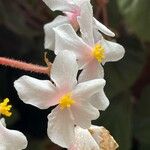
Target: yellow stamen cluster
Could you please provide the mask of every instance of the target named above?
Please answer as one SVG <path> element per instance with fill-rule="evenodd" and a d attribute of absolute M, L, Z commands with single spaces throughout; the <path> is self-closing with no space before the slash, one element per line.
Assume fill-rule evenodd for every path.
<path fill-rule="evenodd" d="M 71 96 L 73 95 L 70 93 L 67 94 L 61 97 L 59 101 L 59 106 L 60 104 L 61 109 L 68 108 L 72 107 L 70 106 L 75 103 L 74 98 L 73 100 Z"/>
<path fill-rule="evenodd" d="M 105 51 L 103 47 L 99 44 L 96 44 L 93 49 L 92 52 L 93 55 L 98 61 L 99 62 L 101 63 L 105 57 Z"/>
<path fill-rule="evenodd" d="M 10 110 L 12 107 L 12 105 L 8 105 L 9 101 L 9 99 L 8 98 L 4 99 L 5 100 L 1 103 L 0 104 L 0 115 L 3 115 L 7 117 L 9 117 L 13 114 L 10 112 Z"/>

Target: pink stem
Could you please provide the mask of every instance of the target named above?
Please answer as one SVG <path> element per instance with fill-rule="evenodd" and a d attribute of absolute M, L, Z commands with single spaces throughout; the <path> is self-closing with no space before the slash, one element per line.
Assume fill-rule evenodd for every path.
<path fill-rule="evenodd" d="M 14 68 L 26 71 L 28 71 L 42 74 L 46 74 L 48 75 L 50 71 L 49 72 L 50 68 L 48 67 L 47 67 L 36 65 L 29 63 L 19 61 L 7 58 L 0 57 L 0 65 L 8 66 Z"/>

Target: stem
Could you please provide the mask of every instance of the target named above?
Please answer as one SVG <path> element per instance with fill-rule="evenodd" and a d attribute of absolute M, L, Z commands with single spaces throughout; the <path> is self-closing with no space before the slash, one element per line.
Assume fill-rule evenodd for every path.
<path fill-rule="evenodd" d="M 49 75 L 51 66 L 50 64 L 49 67 L 47 67 L 36 65 L 29 63 L 24 62 L 11 59 L 7 58 L 0 57 L 0 65 L 7 66 L 11 67 L 12 68 L 20 69 L 21 70 L 33 72 L 43 74 Z"/>

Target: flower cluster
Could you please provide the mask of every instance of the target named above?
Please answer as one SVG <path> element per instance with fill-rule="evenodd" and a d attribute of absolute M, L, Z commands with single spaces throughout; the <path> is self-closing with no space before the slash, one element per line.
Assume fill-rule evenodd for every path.
<path fill-rule="evenodd" d="M 48 136 L 51 140 L 53 142 L 65 148 L 70 148 L 80 129 L 82 134 L 90 134 L 91 121 L 97 119 L 99 116 L 99 110 L 105 110 L 109 105 L 109 101 L 104 92 L 104 87 L 106 83 L 104 79 L 104 72 L 103 67 L 106 62 L 111 62 L 120 60 L 124 56 L 125 50 L 120 44 L 111 41 L 107 41 L 103 36 L 102 33 L 111 37 L 115 36 L 115 34 L 93 17 L 93 9 L 90 0 L 43 0 L 50 8 L 50 9 L 54 11 L 58 10 L 64 12 L 63 16 L 59 16 L 50 23 L 49 23 L 44 26 L 45 34 L 45 49 L 50 49 L 57 55 L 52 65 L 51 70 L 49 75 L 51 80 L 40 80 L 26 75 L 21 77 L 14 82 L 14 86 L 17 91 L 20 98 L 24 103 L 32 105 L 41 109 L 47 109 L 52 106 L 56 106 L 48 116 L 48 126 L 47 130 Z M 89 142 L 92 140 L 94 144 L 90 149 L 98 150 L 100 147 L 95 138 L 89 135 Z M 82 148 L 78 148 L 76 149 L 82 150 Z"/>

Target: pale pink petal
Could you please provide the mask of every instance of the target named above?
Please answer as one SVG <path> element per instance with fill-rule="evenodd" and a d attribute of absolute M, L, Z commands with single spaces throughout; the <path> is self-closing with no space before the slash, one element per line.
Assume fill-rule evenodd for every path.
<path fill-rule="evenodd" d="M 106 109 L 109 105 L 109 101 L 105 94 L 103 90 L 103 88 L 100 88 L 98 93 L 94 95 L 90 98 L 92 100 L 90 101 L 92 105 L 96 108 L 100 110 L 104 110 L 102 111 L 106 110 Z"/>
<path fill-rule="evenodd" d="M 3 126 L 6 127 L 6 123 L 4 118 L 1 118 L 0 121 Z"/>
<path fill-rule="evenodd" d="M 78 21 L 80 28 L 80 32 L 81 30 L 82 37 L 85 42 L 92 47 L 93 47 L 94 43 L 93 32 L 93 15 L 92 4 L 91 6 L 90 2 L 89 2 L 85 1 L 87 2 L 82 3 L 81 8 L 80 17 L 78 17 Z"/>
<path fill-rule="evenodd" d="M 72 142 L 74 138 L 74 125 L 72 117 L 69 111 L 69 109 L 63 109 L 63 110 L 59 108 L 59 106 L 56 107 L 56 108 L 52 110 L 52 111 L 48 116 L 48 127 L 47 132 L 49 137 L 53 143 L 57 144 L 62 147 L 67 148 L 69 147 Z"/>
<path fill-rule="evenodd" d="M 78 66 L 76 61 L 76 57 L 75 57 L 74 53 L 73 53 L 69 51 L 65 50 L 61 52 L 60 52 L 56 57 L 53 63 L 51 70 L 51 78 L 59 89 L 63 89 L 72 90 L 72 88 L 76 85 L 77 81 L 76 78 L 78 70 Z"/>
<path fill-rule="evenodd" d="M 14 82 L 14 86 L 17 91 L 18 94 L 20 98 L 24 103 L 29 104 L 30 104 L 37 107 L 41 109 L 45 109 L 49 108 L 49 107 L 57 104 L 58 103 L 56 90 L 53 84 L 48 80 L 39 80 L 35 78 L 27 76 L 23 76 Z"/>
<path fill-rule="evenodd" d="M 77 6 L 78 5 L 79 8 L 81 8 L 82 3 L 86 2 L 90 2 L 92 0 L 74 0 L 74 2 Z"/>
<path fill-rule="evenodd" d="M 78 100 L 78 99 L 82 98 L 87 101 L 88 97 L 89 98 L 100 91 L 101 88 L 102 90 L 105 84 L 105 80 L 103 79 L 95 79 L 91 80 L 84 82 L 78 84 L 72 92 L 74 100 L 75 98 L 77 102 Z"/>
<path fill-rule="evenodd" d="M 59 50 L 60 52 L 60 49 L 74 49 L 72 50 L 77 52 L 83 50 L 84 53 L 84 51 L 89 49 L 89 46 L 85 43 L 84 42 L 76 33 L 73 28 L 70 24 L 64 24 L 66 25 L 62 25 L 58 27 L 54 28 L 55 34 L 57 35 L 56 38 L 56 44 L 57 42 L 56 46 L 57 46 L 55 50 L 56 50 L 56 52 L 57 54 Z"/>
<path fill-rule="evenodd" d="M 87 129 L 83 129 L 77 126 L 76 128 L 75 126 L 75 138 L 73 142 L 68 150 L 99 150 L 99 146 L 98 145 L 91 135 L 89 131 Z"/>
<path fill-rule="evenodd" d="M 18 131 L 14 130 L 10 130 L 3 126 L 0 120 L 0 148 L 3 150 L 18 150 L 25 149 L 27 147 L 27 143 L 28 143 L 26 138 L 24 134 Z"/>
<path fill-rule="evenodd" d="M 55 50 L 56 56 L 60 51 L 65 50 L 69 50 L 74 52 L 79 62 L 79 64 L 84 64 L 83 63 L 83 61 L 85 65 L 91 58 L 91 48 L 77 35 L 73 28 L 70 24 L 64 24 L 66 25 L 62 25 L 58 27 L 54 28 L 56 40 L 55 41 Z M 81 62 L 82 60 L 82 63 Z"/>
<path fill-rule="evenodd" d="M 73 105 L 71 107 L 71 111 L 73 115 L 75 124 L 83 128 L 88 129 L 91 125 L 91 120 L 94 120 L 98 118 L 99 116 L 99 111 L 89 103 L 84 100 L 80 100 L 80 104 L 79 102 L 77 102 Z"/>
<path fill-rule="evenodd" d="M 79 28 L 79 25 L 77 21 L 77 17 L 81 14 L 80 13 L 79 11 L 74 11 L 76 12 L 67 12 L 63 13 L 68 17 L 69 22 L 77 33 L 78 30 Z"/>
<path fill-rule="evenodd" d="M 93 31 L 94 37 L 94 43 L 98 43 L 103 37 L 101 33 L 96 29 L 94 27 Z"/>
<path fill-rule="evenodd" d="M 64 11 L 68 11 L 66 12 L 70 11 L 74 11 L 72 10 L 76 9 L 77 6 L 73 4 L 71 3 L 73 2 L 69 2 L 66 0 L 43 0 L 48 7 L 52 10 L 55 11 L 55 10 Z"/>
<path fill-rule="evenodd" d="M 45 39 L 45 44 L 44 42 L 45 49 L 47 49 L 54 50 L 55 46 L 55 33 L 53 29 L 53 28 L 66 23 L 69 23 L 68 17 L 59 15 L 60 16 L 58 16 L 51 22 L 44 25 Z"/>
<path fill-rule="evenodd" d="M 103 33 L 108 36 L 113 37 L 116 35 L 104 25 L 98 21 L 98 20 L 93 17 L 94 22 L 95 26 L 95 28 L 99 30 Z"/>
<path fill-rule="evenodd" d="M 100 44 L 104 47 L 105 51 L 105 59 L 103 60 L 103 64 L 107 62 L 111 62 L 121 60 L 125 53 L 125 50 L 123 46 L 117 43 L 105 40 L 106 39 L 102 39 L 100 42 Z"/>
<path fill-rule="evenodd" d="M 88 80 L 103 78 L 104 76 L 104 70 L 102 66 L 101 67 L 101 63 L 100 65 L 99 63 L 96 59 L 92 61 L 86 66 L 85 67 L 79 76 L 79 80 L 78 78 L 79 82 L 89 81 Z"/>
<path fill-rule="evenodd" d="M 101 132 L 103 132 L 101 130 L 105 127 L 93 125 L 90 127 L 90 129 L 92 132 L 92 136 L 99 146 L 100 145 L 102 144 L 100 142 L 102 138 L 101 136 Z"/>
<path fill-rule="evenodd" d="M 79 81 L 80 83 L 84 83 L 86 81 L 98 78 L 103 78 L 104 75 L 102 66 L 97 62 L 95 61 L 97 65 L 97 69 L 96 66 L 93 62 L 93 64 L 91 64 L 91 66 L 84 69 L 83 70 L 80 75 L 79 77 Z M 91 95 L 93 96 L 89 99 L 92 101 L 90 101 L 93 106 L 100 110 L 105 110 L 109 105 L 109 101 L 106 96 L 103 90 L 104 90 L 104 87 L 106 82 L 102 79 L 101 80 L 101 85 L 98 87 L 96 92 L 98 92 L 94 95 Z"/>

